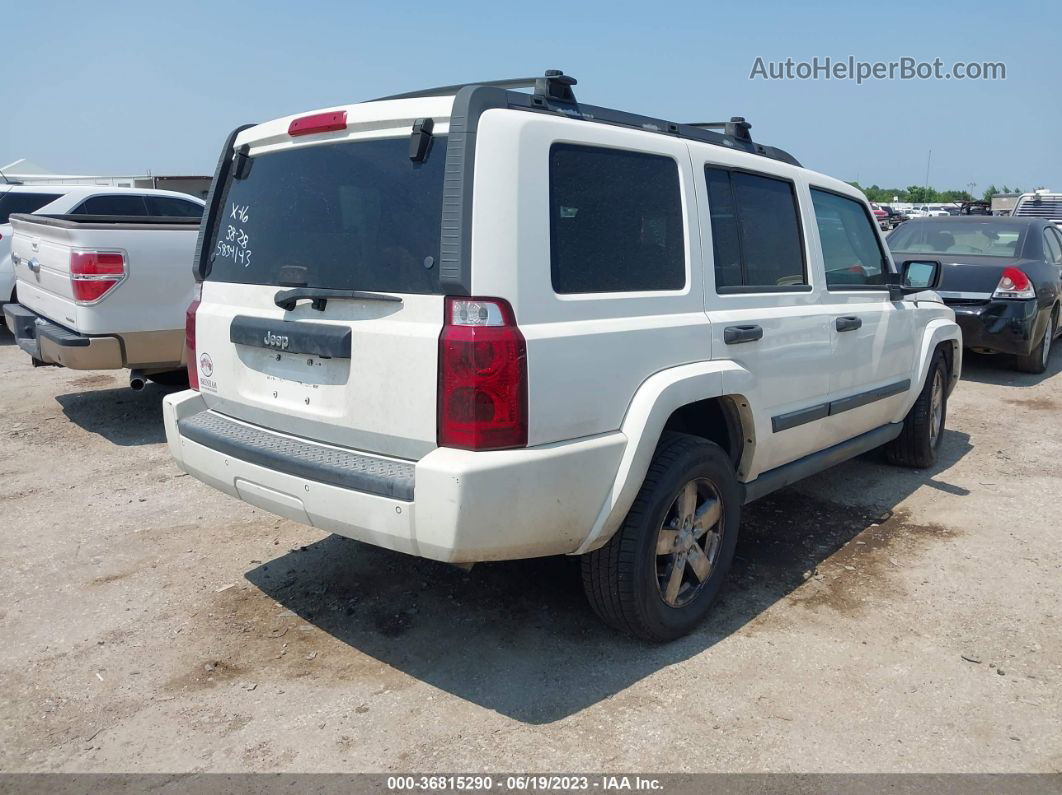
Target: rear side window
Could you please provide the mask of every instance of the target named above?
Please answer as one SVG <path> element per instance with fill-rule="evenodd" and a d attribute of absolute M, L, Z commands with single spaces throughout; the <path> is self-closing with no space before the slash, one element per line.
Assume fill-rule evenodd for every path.
<path fill-rule="evenodd" d="M 880 246 L 875 224 L 860 201 L 812 187 L 811 192 L 822 249 L 828 288 L 847 289 L 864 286 L 879 287 L 884 285 L 887 267 L 884 253 Z"/>
<path fill-rule="evenodd" d="M 710 166 L 705 169 L 710 208 L 717 292 L 726 293 L 766 290 L 809 289 L 795 191 L 791 181 Z"/>
<path fill-rule="evenodd" d="M 72 214 L 83 215 L 138 216 L 145 216 L 149 214 L 143 196 L 137 195 L 102 195 L 88 198 L 72 211 Z"/>
<path fill-rule="evenodd" d="M 424 294 L 439 292 L 438 267 L 446 136 L 435 136 L 425 162 L 413 163 L 409 156 L 409 138 L 344 142 L 300 147 L 254 156 L 244 179 L 229 181 L 218 218 L 212 220 L 213 237 L 208 280 L 249 284 L 301 286 Z"/>
<path fill-rule="evenodd" d="M 678 165 L 669 157 L 612 149 L 555 143 L 550 150 L 550 200 L 551 272 L 553 289 L 559 294 L 678 290 L 684 288 L 686 279 L 684 235 Z"/>
<path fill-rule="evenodd" d="M 10 191 L 0 195 L 0 224 L 9 224 L 9 216 L 13 213 L 33 213 L 50 203 L 60 198 L 61 194 L 27 193 Z"/>
<path fill-rule="evenodd" d="M 191 217 L 198 218 L 202 216 L 204 207 L 195 203 L 172 197 L 150 195 L 145 197 L 150 215 L 155 216 L 182 217 Z"/>

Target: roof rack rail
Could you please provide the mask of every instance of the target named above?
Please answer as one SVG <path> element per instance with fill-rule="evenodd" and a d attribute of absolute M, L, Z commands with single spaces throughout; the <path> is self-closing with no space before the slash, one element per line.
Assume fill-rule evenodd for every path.
<path fill-rule="evenodd" d="M 461 89 L 470 86 L 481 86 L 505 89 L 534 88 L 534 94 L 556 101 L 575 103 L 576 99 L 571 87 L 577 83 L 576 78 L 565 74 L 560 70 L 550 69 L 542 76 L 476 82 L 436 87 L 377 98 L 370 101 L 378 101 L 454 95 Z"/>
<path fill-rule="evenodd" d="M 508 99 L 489 99 L 489 106 L 548 112 L 558 112 L 569 118 L 622 126 L 676 136 L 711 144 L 733 148 L 800 167 L 800 162 L 786 151 L 754 141 L 750 133 L 751 125 L 744 117 L 736 116 L 725 122 L 701 122 L 682 124 L 612 109 L 578 103 L 572 88 L 578 81 L 560 70 L 549 69 L 542 76 L 478 82 L 436 87 L 382 97 L 370 101 L 420 98 L 456 95 L 465 88 L 507 91 L 511 89 L 534 88 L 530 95 L 519 92 L 508 95 Z"/>

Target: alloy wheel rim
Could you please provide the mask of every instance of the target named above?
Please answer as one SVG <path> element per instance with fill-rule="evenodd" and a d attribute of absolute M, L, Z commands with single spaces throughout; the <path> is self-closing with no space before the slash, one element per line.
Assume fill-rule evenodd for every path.
<path fill-rule="evenodd" d="M 938 369 L 934 376 L 931 398 L 931 413 L 930 440 L 931 446 L 935 446 L 941 434 L 943 417 L 943 396 L 944 392 L 943 375 Z"/>
<path fill-rule="evenodd" d="M 721 500 L 715 486 L 706 478 L 697 478 L 686 483 L 678 492 L 667 512 L 657 534 L 655 553 L 656 578 L 659 595 L 667 606 L 677 608 L 684 607 L 694 599 L 711 576 L 721 547 L 723 521 Z"/>

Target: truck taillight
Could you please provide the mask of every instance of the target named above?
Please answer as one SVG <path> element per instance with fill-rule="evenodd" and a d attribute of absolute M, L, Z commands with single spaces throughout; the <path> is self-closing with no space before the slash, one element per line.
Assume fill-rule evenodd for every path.
<path fill-rule="evenodd" d="M 185 347 L 186 365 L 189 385 L 191 389 L 199 390 L 199 364 L 197 360 L 196 343 L 196 313 L 201 301 L 202 283 L 196 282 L 193 295 L 193 299 L 186 309 L 185 316 Z"/>
<path fill-rule="evenodd" d="M 475 450 L 493 450 L 526 446 L 528 428 L 526 343 L 516 324 L 512 308 L 505 300 L 490 298 L 446 297 L 445 317 L 439 347 L 438 445 Z"/>
<path fill-rule="evenodd" d="M 124 280 L 126 273 L 126 264 L 124 252 L 113 251 L 73 250 L 70 259 L 70 275 L 74 300 L 80 304 L 89 304 L 97 302 Z"/>
<path fill-rule="evenodd" d="M 1036 293 L 1027 274 L 1015 267 L 1006 267 L 1003 272 L 1001 278 L 993 295 L 994 298 L 1015 299 L 1031 299 L 1036 297 Z"/>

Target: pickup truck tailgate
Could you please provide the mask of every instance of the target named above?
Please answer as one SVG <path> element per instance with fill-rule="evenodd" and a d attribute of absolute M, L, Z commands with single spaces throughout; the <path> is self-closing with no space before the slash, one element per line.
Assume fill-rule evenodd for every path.
<path fill-rule="evenodd" d="M 19 302 L 36 313 L 74 331 L 88 335 L 181 329 L 184 321 L 183 313 L 192 297 L 194 282 L 191 270 L 192 254 L 198 232 L 198 219 L 154 218 L 127 219 L 67 216 L 35 216 L 14 214 L 11 218 L 13 229 L 12 252 Z M 119 252 L 125 257 L 125 272 L 119 283 L 97 302 L 76 302 L 71 274 L 71 256 L 78 251 Z"/>

